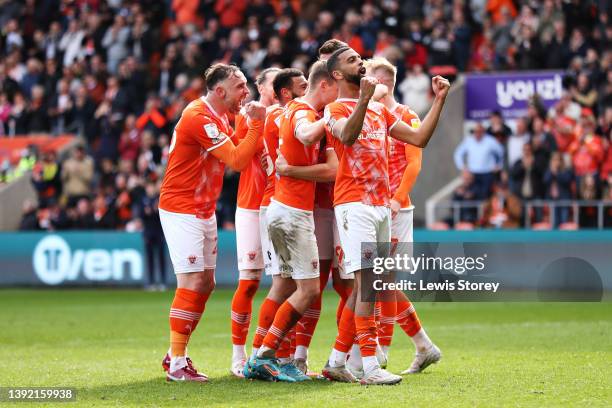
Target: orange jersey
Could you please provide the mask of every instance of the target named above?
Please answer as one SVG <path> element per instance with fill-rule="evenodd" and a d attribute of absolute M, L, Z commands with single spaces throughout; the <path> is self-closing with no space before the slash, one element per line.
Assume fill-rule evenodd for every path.
<path fill-rule="evenodd" d="M 237 196 L 237 207 L 244 209 L 254 210 L 258 210 L 263 196 L 266 183 L 266 175 L 261 164 L 261 159 L 263 148 L 262 144 L 245 169 L 240 174 Z M 245 116 L 244 109 L 235 117 L 235 132 L 236 140 L 240 141 L 245 137 L 249 126 L 247 117 Z"/>
<path fill-rule="evenodd" d="M 422 155 L 422 149 L 418 147 L 403 142 L 393 138 L 389 138 L 389 170 L 390 192 L 393 198 L 401 204 L 401 208 L 407 208 L 411 206 L 409 193 L 416 180 L 421 165 Z M 420 126 L 420 120 L 417 114 L 408 107 L 404 105 L 398 104 L 393 112 L 397 117 L 415 129 Z"/>
<path fill-rule="evenodd" d="M 169 151 L 168 165 L 161 188 L 159 207 L 164 210 L 178 213 L 193 214 L 200 218 L 209 218 L 215 213 L 216 203 L 222 188 L 224 169 L 225 165 L 210 152 L 228 142 L 233 132 L 226 115 L 220 116 L 201 98 L 193 101 L 185 108 L 175 128 Z"/>
<path fill-rule="evenodd" d="M 315 192 L 315 208 L 328 209 L 333 209 L 333 196 L 334 182 L 317 182 Z M 318 163 L 325 163 L 327 160 L 327 150 L 334 148 L 326 143 L 326 139 L 322 139 L 320 143 Z"/>
<path fill-rule="evenodd" d="M 273 105 L 275 106 L 268 110 L 264 127 L 263 136 L 265 153 L 269 156 L 267 172 L 267 177 L 266 184 L 261 204 L 262 207 L 267 207 L 270 203 L 271 199 L 274 195 L 275 189 L 275 183 L 276 175 L 274 166 L 277 158 L 277 151 L 279 144 L 279 131 L 280 117 L 284 111 L 284 108 L 279 105 Z"/>
<path fill-rule="evenodd" d="M 367 109 L 361 134 L 352 146 L 345 145 L 338 140 L 339 135 L 333 135 L 333 126 L 340 119 L 349 117 L 357 104 L 357 99 L 340 98 L 325 107 L 326 129 L 328 136 L 328 140 L 335 150 L 338 157 L 339 163 L 334 190 L 334 206 L 351 202 L 361 202 L 368 205 L 379 206 L 388 206 L 389 198 L 388 151 L 389 132 L 399 121 L 383 104 L 376 102 L 370 102 Z"/>
<path fill-rule="evenodd" d="M 305 102 L 299 99 L 295 99 L 288 104 L 284 113 L 280 118 L 279 134 L 280 138 L 280 151 L 289 165 L 300 166 L 310 166 L 318 163 L 319 143 L 315 143 L 310 146 L 306 146 L 296 138 L 295 132 L 299 127 L 316 121 L 319 117 L 317 111 Z M 308 211 L 312 211 L 314 207 L 315 182 L 284 176 L 278 176 L 275 187 L 274 200 L 291 207 Z"/>

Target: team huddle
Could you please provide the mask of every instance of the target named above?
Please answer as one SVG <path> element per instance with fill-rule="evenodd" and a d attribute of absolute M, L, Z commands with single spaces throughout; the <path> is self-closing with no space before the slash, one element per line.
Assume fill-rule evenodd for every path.
<path fill-rule="evenodd" d="M 364 258 L 388 256 L 394 245 L 379 245 L 374 253 L 365 253 L 362 242 L 385 243 L 412 242 L 412 205 L 408 196 L 421 167 L 421 151 L 433 134 L 451 84 L 439 75 L 431 80 L 435 100 L 422 122 L 416 113 L 394 100 L 396 68 L 381 57 L 363 61 L 360 55 L 341 41 L 331 40 L 321 46 L 319 60 L 311 66 L 307 79 L 300 70 L 269 68 L 261 72 L 255 82 L 261 99 L 242 105 L 249 93 L 245 76 L 233 65 L 215 64 L 205 72 L 207 94 L 187 105 L 175 129 L 169 152 L 169 164 L 161 187 L 160 216 L 177 279 L 177 288 L 170 312 L 170 348 L 162 363 L 169 381 L 207 382 L 209 378 L 194 367 L 186 347 L 204 311 L 207 299 L 213 291 L 217 249 L 216 201 L 220 195 L 225 165 L 240 172 L 235 226 L 236 230 L 239 282 L 231 304 L 232 357 L 231 371 L 236 377 L 288 382 L 309 381 L 308 349 L 320 315 L 322 291 L 332 276 L 333 286 L 340 298 L 336 314 L 337 336 L 322 375 L 332 381 L 383 384 L 398 384 L 403 378 L 385 370 L 396 323 L 412 340 L 417 351 L 413 362 L 402 374 L 417 373 L 441 359 L 441 353 L 425 332 L 409 299 L 402 291 L 372 292 L 367 283 L 373 270 L 362 262 Z M 260 308 L 250 356 L 245 352 L 254 297 L 263 273 L 272 277 L 272 285 Z M 235 115 L 233 129 L 227 115 Z"/>

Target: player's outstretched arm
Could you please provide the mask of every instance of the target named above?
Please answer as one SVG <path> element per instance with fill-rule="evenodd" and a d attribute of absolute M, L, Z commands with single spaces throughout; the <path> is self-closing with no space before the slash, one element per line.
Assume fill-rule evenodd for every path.
<path fill-rule="evenodd" d="M 241 171 L 247 166 L 259 147 L 259 141 L 263 134 L 265 114 L 266 111 L 264 106 L 255 102 L 251 102 L 246 107 L 246 112 L 250 119 L 250 125 L 246 135 L 237 146 L 230 140 L 229 140 L 221 146 L 211 151 L 212 154 L 231 168 L 236 171 Z"/>
<path fill-rule="evenodd" d="M 276 170 L 279 175 L 311 181 L 320 182 L 330 182 L 335 181 L 338 164 L 338 160 L 335 152 L 332 148 L 326 150 L 326 162 L 308 166 L 299 166 L 289 165 L 283 155 L 278 150 L 278 156 L 275 164 Z"/>
<path fill-rule="evenodd" d="M 350 146 L 353 145 L 359 136 L 363 127 L 363 124 L 368 105 L 375 91 L 378 82 L 375 78 L 366 76 L 366 77 L 361 78 L 360 87 L 360 93 L 359 98 L 354 110 L 346 120 L 339 120 L 334 124 L 333 133 L 342 143 Z"/>
<path fill-rule="evenodd" d="M 436 127 L 450 87 L 450 82 L 441 76 L 437 76 L 432 79 L 432 86 L 435 96 L 432 106 L 422 122 L 419 128 L 415 129 L 403 122 L 398 122 L 391 130 L 390 135 L 392 137 L 415 146 L 423 148 L 426 147 Z"/>

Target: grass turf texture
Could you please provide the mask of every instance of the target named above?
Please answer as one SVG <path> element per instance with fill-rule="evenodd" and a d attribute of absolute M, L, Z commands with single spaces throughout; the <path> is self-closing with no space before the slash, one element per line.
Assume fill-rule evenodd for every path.
<path fill-rule="evenodd" d="M 417 309 L 430 335 L 444 352 L 443 361 L 419 375 L 407 376 L 399 386 L 373 387 L 317 381 L 295 384 L 253 382 L 231 377 L 229 371 L 231 353 L 229 307 L 232 291 L 219 289 L 209 300 L 204 316 L 190 344 L 190 353 L 196 365 L 211 377 L 211 384 L 166 384 L 159 362 L 167 348 L 167 316 L 173 292 L 159 293 L 119 290 L 68 290 L 64 291 L 2 290 L 0 294 L 0 359 L 5 363 L 0 373 L 0 386 L 64 386 L 77 388 L 77 402 L 62 406 L 289 406 L 307 407 L 332 406 L 484 406 L 611 406 L 612 399 L 612 303 L 453 303 L 417 304 Z M 335 309 L 338 296 L 332 291 L 326 291 L 322 316 L 311 346 L 310 361 L 312 369 L 320 371 L 329 353 L 335 333 Z M 412 358 L 413 347 L 400 328 L 396 327 L 389 368 L 394 373 L 407 368 Z M 259 292 L 254 309 L 255 320 L 263 294 Z"/>

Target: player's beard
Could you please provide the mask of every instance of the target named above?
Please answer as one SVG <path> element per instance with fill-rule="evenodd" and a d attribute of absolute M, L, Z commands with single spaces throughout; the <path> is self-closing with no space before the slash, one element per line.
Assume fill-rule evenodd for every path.
<path fill-rule="evenodd" d="M 360 68 L 356 74 L 344 74 L 346 81 L 350 83 L 355 85 L 360 86 L 360 84 L 361 78 L 365 76 L 366 71 L 364 67 L 360 67 Z"/>

